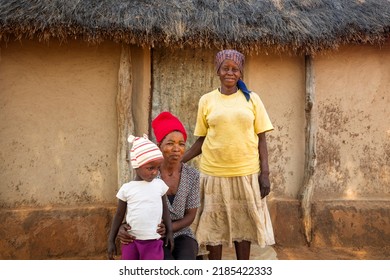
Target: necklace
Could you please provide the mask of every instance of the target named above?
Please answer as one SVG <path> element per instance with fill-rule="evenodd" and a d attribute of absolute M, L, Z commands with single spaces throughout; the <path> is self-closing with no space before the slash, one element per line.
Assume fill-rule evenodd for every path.
<path fill-rule="evenodd" d="M 173 177 L 175 174 L 175 177 L 180 177 L 181 167 L 175 166 L 170 166 L 166 168 L 161 168 L 160 171 L 161 174 L 164 173 L 164 176 Z M 161 172 L 162 171 L 164 172 Z"/>
<path fill-rule="evenodd" d="M 169 177 L 171 177 L 175 174 L 175 170 L 166 170 L 165 174 Z"/>

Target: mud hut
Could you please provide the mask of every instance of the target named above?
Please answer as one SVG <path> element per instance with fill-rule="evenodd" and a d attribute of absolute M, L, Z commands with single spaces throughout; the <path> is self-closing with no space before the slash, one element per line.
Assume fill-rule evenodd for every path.
<path fill-rule="evenodd" d="M 104 254 L 109 226 L 116 204 L 115 194 L 120 185 L 132 176 L 128 163 L 126 138 L 129 133 L 150 133 L 149 120 L 164 109 L 181 117 L 191 135 L 194 127 L 198 98 L 219 84 L 213 69 L 213 59 L 216 51 L 223 48 L 235 48 L 246 54 L 245 80 L 250 88 L 261 96 L 276 129 L 268 135 L 272 190 L 269 200 L 277 245 L 284 246 L 350 247 L 355 248 L 390 246 L 390 2 L 386 0 L 224 0 L 147 1 L 47 0 L 1 0 L 0 5 L 0 175 L 0 259 L 22 259 L 95 258 Z"/>

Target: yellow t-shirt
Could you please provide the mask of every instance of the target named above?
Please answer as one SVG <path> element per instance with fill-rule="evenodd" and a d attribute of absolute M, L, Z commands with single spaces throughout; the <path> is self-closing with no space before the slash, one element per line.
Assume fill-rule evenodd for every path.
<path fill-rule="evenodd" d="M 221 177 L 227 177 L 244 176 L 256 173 L 260 171 L 258 147 L 258 138 L 257 134 L 268 131 L 273 130 L 272 124 L 260 98 L 256 93 L 251 92 L 249 103 L 245 98 L 244 94 L 240 90 L 231 95 L 226 95 L 222 94 L 216 89 L 202 96 L 199 101 L 196 125 L 194 132 L 194 136 L 206 136 L 202 146 L 202 153 L 199 165 L 200 171 L 209 175 Z"/>

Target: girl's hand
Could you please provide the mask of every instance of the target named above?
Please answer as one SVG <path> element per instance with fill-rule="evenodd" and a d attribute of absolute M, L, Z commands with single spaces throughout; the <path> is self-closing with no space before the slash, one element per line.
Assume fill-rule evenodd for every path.
<path fill-rule="evenodd" d="M 108 249 L 108 259 L 110 260 L 114 260 L 114 255 L 115 257 L 117 253 L 115 244 L 113 242 L 109 242 Z"/>

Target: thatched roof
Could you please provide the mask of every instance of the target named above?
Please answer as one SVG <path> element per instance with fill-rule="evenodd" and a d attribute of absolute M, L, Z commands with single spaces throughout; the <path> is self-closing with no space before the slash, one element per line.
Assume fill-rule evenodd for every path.
<path fill-rule="evenodd" d="M 184 47 L 233 47 L 247 52 L 275 48 L 280 51 L 290 51 L 296 53 L 314 53 L 320 50 L 337 48 L 341 44 L 381 44 L 390 37 L 390 0 L 180 0 L 0 0 L 0 40 L 5 41 L 16 38 L 38 38 L 45 41 L 56 38 L 62 41 L 76 38 L 80 38 L 91 43 L 97 43 L 107 40 L 129 43 L 145 46 Z"/>

